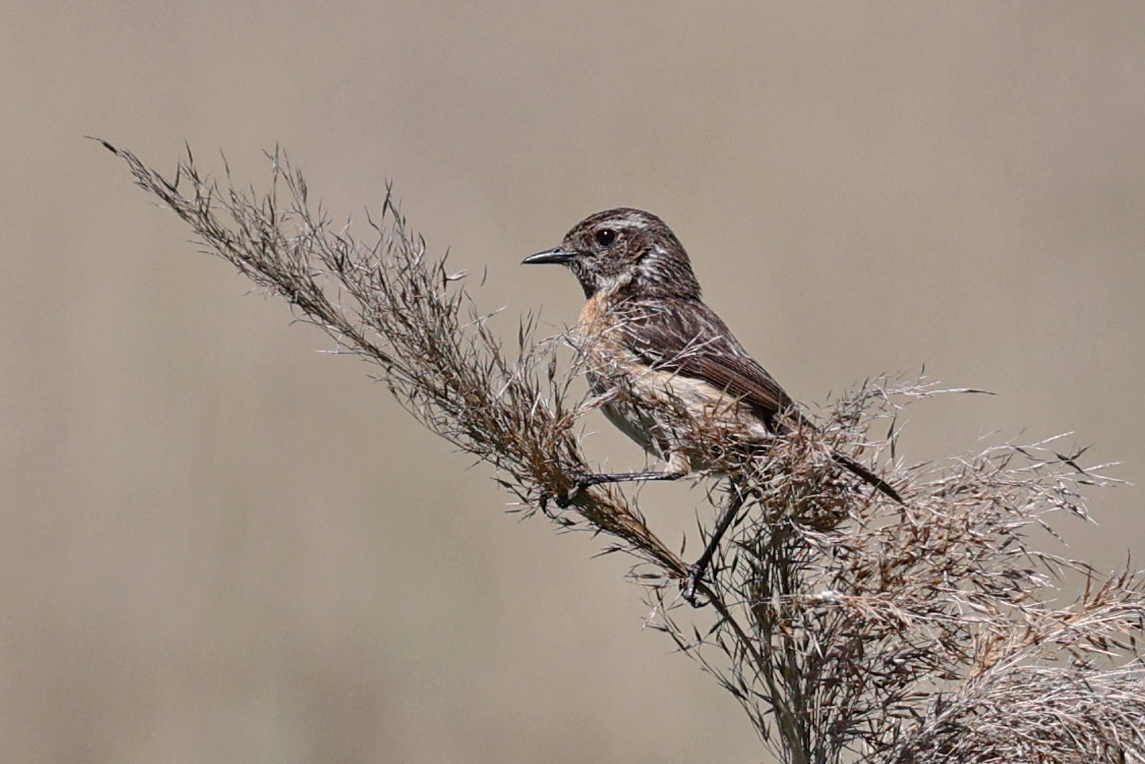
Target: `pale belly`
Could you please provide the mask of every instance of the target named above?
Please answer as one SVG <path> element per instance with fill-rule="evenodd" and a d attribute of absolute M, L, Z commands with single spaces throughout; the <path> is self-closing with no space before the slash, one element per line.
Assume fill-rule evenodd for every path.
<path fill-rule="evenodd" d="M 696 444 L 695 439 L 681 433 L 694 431 L 696 425 L 714 435 L 718 442 L 764 443 L 771 438 L 763 422 L 737 401 L 705 382 L 663 372 L 649 371 L 632 381 L 628 392 L 605 403 L 601 409 L 611 423 L 653 457 L 669 462 L 673 469 L 684 471 L 709 469 L 710 463 L 709 454 Z M 609 390 L 602 380 L 590 374 L 590 383 L 595 393 L 605 395 Z M 684 411 L 688 412 L 689 424 L 682 424 L 679 414 Z M 677 412 L 676 417 L 656 412 Z"/>

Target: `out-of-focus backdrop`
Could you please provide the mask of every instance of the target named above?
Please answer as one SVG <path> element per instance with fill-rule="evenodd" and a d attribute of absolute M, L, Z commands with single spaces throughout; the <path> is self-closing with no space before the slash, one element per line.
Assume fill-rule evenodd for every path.
<path fill-rule="evenodd" d="M 415 425 L 359 363 L 318 353 L 332 346 L 217 260 L 198 254 L 182 224 L 131 185 L 125 166 L 84 135 L 101 136 L 171 169 L 187 141 L 205 166 L 219 169 L 222 148 L 239 183 L 266 187 L 265 149 L 283 145 L 335 217 L 365 218 L 391 178 L 413 225 L 460 268 L 489 271 L 479 301 L 512 317 L 539 306 L 555 330 L 575 317 L 582 296 L 567 272 L 518 267 L 521 257 L 552 245 L 584 215 L 614 205 L 642 206 L 663 216 L 690 250 L 710 302 L 796 398 L 812 403 L 881 371 L 926 372 L 950 384 L 990 388 L 998 397 L 946 398 L 912 408 L 902 447 L 909 460 L 970 450 L 986 432 L 1033 440 L 1071 430 L 1097 461 L 1123 460 L 1118 476 L 1145 483 L 1145 339 L 1145 5 L 1139 2 L 879 3 L 332 2 L 91 3 L 8 0 L 0 14 L 0 248 L 0 582 L 0 760 L 7 762 L 749 762 L 766 758 L 735 702 L 643 622 L 646 613 L 619 557 L 592 559 L 603 542 L 509 517 L 491 476 Z M 1141 488 L 1096 494 L 1097 527 L 1064 520 L 1075 554 L 1111 567 L 1145 557 Z M 703 495 L 682 485 L 646 489 L 646 508 L 670 528 L 687 526 Z M 600 419 L 589 449 L 613 467 L 642 465 L 642 456 Z"/>

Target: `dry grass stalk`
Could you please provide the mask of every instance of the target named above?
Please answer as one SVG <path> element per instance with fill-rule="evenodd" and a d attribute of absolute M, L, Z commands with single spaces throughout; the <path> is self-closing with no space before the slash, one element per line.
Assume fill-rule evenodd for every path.
<path fill-rule="evenodd" d="M 1033 548 L 1029 529 L 1048 528 L 1055 513 L 1088 518 L 1081 487 L 1116 482 L 1078 464 L 1079 453 L 1059 453 L 1053 440 L 1029 446 L 1000 445 L 944 463 L 903 467 L 894 457 L 894 417 L 907 402 L 942 392 L 922 381 L 872 383 L 838 401 L 820 432 L 800 431 L 776 440 L 765 461 L 734 448 L 735 433 L 689 418 L 680 406 L 673 426 L 735 479 L 714 480 L 709 500 L 736 502 L 739 520 L 718 553 L 712 575 L 700 590 L 712 607 L 699 612 L 683 606 L 677 588 L 688 566 L 650 531 L 635 501 L 616 488 L 574 492 L 574 474 L 592 471 L 578 441 L 578 420 L 601 401 L 571 396 L 570 385 L 582 369 L 557 362 L 556 342 L 538 340 L 534 319 L 524 317 L 508 350 L 443 259 L 431 259 L 388 193 L 365 242 L 334 226 L 320 205 L 311 205 L 304 179 L 279 150 L 271 154 L 272 188 L 265 196 L 235 188 L 228 169 L 223 183 L 201 176 L 189 151 L 170 180 L 105 142 L 128 165 L 137 183 L 186 221 L 207 251 L 224 258 L 262 288 L 289 301 L 298 319 L 319 326 L 347 353 L 363 358 L 412 414 L 435 433 L 495 468 L 498 482 L 519 499 L 522 512 L 542 511 L 561 527 L 606 534 L 612 546 L 637 558 L 633 574 L 655 606 L 649 623 L 665 632 L 739 700 L 767 745 L 785 762 L 825 764 L 853 759 L 893 762 L 1000 761 L 1072 762 L 1140 761 L 1145 753 L 1145 686 L 1136 639 L 1145 624 L 1145 592 L 1140 578 L 1128 571 L 1105 577 L 1083 563 L 1057 558 Z M 903 506 L 855 488 L 828 466 L 828 446 L 862 453 L 866 431 L 878 419 L 891 422 L 888 438 L 872 451 L 907 499 Z M 1085 584 L 1081 596 L 1063 599 L 1073 580 Z"/>

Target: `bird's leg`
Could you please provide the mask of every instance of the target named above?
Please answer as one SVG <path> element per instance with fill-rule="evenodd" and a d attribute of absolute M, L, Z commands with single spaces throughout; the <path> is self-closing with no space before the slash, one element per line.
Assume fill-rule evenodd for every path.
<path fill-rule="evenodd" d="M 712 535 L 699 559 L 690 567 L 688 576 L 682 588 L 682 595 L 685 600 L 694 607 L 701 607 L 704 603 L 699 603 L 697 590 L 722 540 L 744 503 L 745 497 L 739 486 L 733 482 L 730 494 Z"/>
<path fill-rule="evenodd" d="M 660 481 L 675 480 L 683 477 L 685 473 L 666 471 L 646 470 L 620 473 L 610 473 L 580 474 L 576 475 L 576 483 L 578 488 L 582 489 L 596 485 L 607 483 Z"/>
<path fill-rule="evenodd" d="M 671 481 L 681 478 L 690 473 L 690 465 L 687 459 L 683 454 L 673 453 L 668 460 L 664 470 L 646 470 L 618 473 L 573 473 L 575 487 L 573 493 L 565 498 L 562 507 L 568 505 L 574 496 L 592 486 L 609 483 L 628 482 Z"/>
<path fill-rule="evenodd" d="M 592 486 L 609 483 L 630 482 L 667 481 L 680 479 L 687 473 L 683 472 L 647 470 L 621 473 L 573 473 L 575 485 L 573 491 L 566 496 L 558 498 L 557 503 L 563 508 L 567 507 L 578 494 Z"/>

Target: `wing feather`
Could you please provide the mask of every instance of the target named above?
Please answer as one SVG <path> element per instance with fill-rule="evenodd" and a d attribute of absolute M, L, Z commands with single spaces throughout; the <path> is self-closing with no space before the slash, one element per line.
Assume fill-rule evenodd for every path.
<path fill-rule="evenodd" d="M 777 412 L 794 413 L 794 403 L 778 383 L 742 346 L 719 317 L 703 303 L 696 300 L 662 300 L 626 304 L 617 328 L 625 345 L 653 368 L 706 382 L 745 403 L 770 429 Z"/>
<path fill-rule="evenodd" d="M 627 301 L 615 326 L 624 346 L 653 368 L 706 382 L 743 402 L 774 432 L 780 426 L 775 417 L 781 412 L 788 421 L 806 423 L 792 400 L 778 383 L 742 346 L 719 317 L 701 301 L 689 299 L 659 299 L 654 301 Z M 831 451 L 834 461 L 897 502 L 902 503 L 902 498 L 890 484 L 853 459 L 838 451 Z"/>

